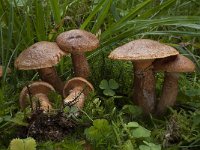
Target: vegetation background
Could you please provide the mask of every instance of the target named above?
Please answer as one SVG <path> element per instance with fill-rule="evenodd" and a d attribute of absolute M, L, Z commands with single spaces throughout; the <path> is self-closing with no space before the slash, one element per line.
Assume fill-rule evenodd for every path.
<path fill-rule="evenodd" d="M 92 75 L 90 79 L 96 90 L 94 94 L 89 98 L 83 111 L 83 116 L 78 120 L 81 122 L 87 122 L 91 125 L 85 129 L 79 128 L 60 142 L 47 141 L 38 143 L 38 149 L 78 149 L 83 149 L 84 143 L 90 143 L 94 149 L 137 149 L 144 150 L 149 148 L 160 149 L 160 145 L 165 149 L 200 149 L 200 80 L 199 76 L 200 66 L 200 2 L 196 0 L 92 0 L 0 0 L 0 63 L 5 67 L 4 74 L 0 82 L 1 86 L 0 93 L 0 149 L 6 149 L 10 143 L 11 139 L 16 137 L 17 127 L 28 125 L 24 120 L 28 113 L 21 112 L 18 104 L 19 94 L 22 88 L 29 83 L 39 79 L 38 74 L 34 71 L 19 71 L 14 68 L 14 61 L 19 53 L 34 43 L 42 40 L 53 41 L 59 33 L 76 28 L 81 28 L 96 34 L 99 38 L 101 43 L 99 48 L 93 52 L 87 53 L 87 57 L 92 71 Z M 107 58 L 108 54 L 115 48 L 129 41 L 141 38 L 150 38 L 170 45 L 174 47 L 182 54 L 190 58 L 196 65 L 196 73 L 182 74 L 179 84 L 179 91 L 176 107 L 169 109 L 168 114 L 160 118 L 156 118 L 152 116 L 148 119 L 142 119 L 140 110 L 136 106 L 132 105 L 131 97 L 132 89 L 132 66 L 130 62 L 112 61 Z M 70 57 L 63 58 L 56 68 L 61 78 L 65 81 L 73 76 L 71 60 Z M 119 84 L 119 88 L 115 90 L 115 96 L 105 96 L 99 86 L 100 82 L 104 79 L 114 79 Z M 163 79 L 163 74 L 157 74 L 157 97 L 160 93 Z M 59 109 L 60 96 L 56 93 L 50 97 L 54 103 L 54 107 Z M 9 76 L 7 72 L 9 66 L 13 70 Z M 134 136 L 138 129 L 141 136 L 137 137 Z"/>

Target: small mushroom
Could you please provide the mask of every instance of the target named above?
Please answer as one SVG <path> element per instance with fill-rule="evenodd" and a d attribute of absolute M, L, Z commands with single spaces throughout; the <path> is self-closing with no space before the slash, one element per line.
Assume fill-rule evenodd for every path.
<path fill-rule="evenodd" d="M 49 83 L 50 84 L 60 93 L 62 93 L 63 88 L 64 84 L 61 80 L 57 74 L 57 72 L 54 66 L 55 65 L 59 62 L 62 57 L 62 56 L 66 55 L 58 46 L 55 42 L 51 42 L 43 41 L 42 42 L 38 42 L 34 44 L 27 49 L 22 52 L 21 53 L 15 61 L 15 66 L 17 69 L 24 70 L 30 70 L 37 69 L 42 80 Z"/>
<path fill-rule="evenodd" d="M 3 75 L 3 72 L 5 68 L 6 67 L 0 66 L 0 77 L 4 76 Z M 11 73 L 11 69 L 9 68 L 7 68 L 7 72 L 8 74 Z"/>
<path fill-rule="evenodd" d="M 160 58 L 164 58 L 170 56 L 176 55 L 179 53 L 174 48 L 160 43 L 159 42 L 147 39 L 138 39 L 140 40 L 135 40 L 117 48 L 110 53 L 109 58 L 113 59 L 122 60 L 131 60 L 134 66 L 134 100 L 138 105 L 142 107 L 143 111 L 147 114 L 153 112 L 155 103 L 155 77 L 154 75 L 152 63 L 155 59 Z"/>
<path fill-rule="evenodd" d="M 42 110 L 45 112 L 46 112 L 52 109 L 52 106 L 48 98 L 48 94 L 51 92 L 55 91 L 53 87 L 49 84 L 45 82 L 41 81 L 37 81 L 23 88 L 20 94 L 19 102 L 22 109 L 25 109 L 28 105 L 30 103 L 32 104 L 32 108 L 35 110 L 37 107 L 37 102 L 39 102 L 40 108 Z"/>
<path fill-rule="evenodd" d="M 178 92 L 178 85 L 179 73 L 184 72 L 194 72 L 195 70 L 195 66 L 193 62 L 185 56 L 179 55 L 170 59 L 170 58 L 159 59 L 157 60 L 153 63 L 154 69 L 154 71 L 165 71 L 164 83 L 163 84 L 162 90 L 162 94 L 159 102 L 157 106 L 156 113 L 157 115 L 161 115 L 162 114 L 166 111 L 167 107 L 173 106 L 176 101 L 176 99 Z"/>
<path fill-rule="evenodd" d="M 87 77 L 91 74 L 90 73 L 88 62 L 84 54 L 84 52 L 91 51 L 97 48 L 99 44 L 99 41 L 95 35 L 86 31 L 77 29 L 72 30 L 61 33 L 57 38 L 56 41 L 59 47 L 63 50 L 67 52 L 71 53 L 71 54 L 75 76 L 78 77 L 89 78 Z"/>
<path fill-rule="evenodd" d="M 85 99 L 90 92 L 94 91 L 94 89 L 91 83 L 88 82 L 88 81 L 81 77 L 75 77 L 70 80 L 65 84 L 63 92 L 64 98 L 65 96 L 64 103 L 66 105 L 72 105 L 76 106 L 80 109 L 82 109 L 83 108 Z"/>

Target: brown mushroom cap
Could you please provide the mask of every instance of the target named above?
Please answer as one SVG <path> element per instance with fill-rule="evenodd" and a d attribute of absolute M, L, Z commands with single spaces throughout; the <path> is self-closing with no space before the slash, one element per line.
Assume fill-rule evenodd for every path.
<path fill-rule="evenodd" d="M 72 90 L 77 87 L 83 87 L 83 93 L 86 95 L 90 94 L 88 93 L 95 90 L 94 89 L 91 83 L 88 82 L 88 81 L 81 77 L 76 77 L 74 78 L 73 78 L 66 83 L 64 87 L 63 92 L 64 97 L 67 97 L 65 96 L 69 95 L 70 90 Z"/>
<path fill-rule="evenodd" d="M 3 75 L 3 71 L 4 67 L 2 66 L 0 66 L 0 77 L 4 76 Z M 11 73 L 11 69 L 9 68 L 7 68 L 7 73 Z"/>
<path fill-rule="evenodd" d="M 161 59 L 162 60 L 158 60 L 153 63 L 154 69 L 155 71 L 159 71 L 174 72 L 194 72 L 195 70 L 195 65 L 191 60 L 186 57 L 182 55 L 177 55 L 179 56 L 176 56 L 174 60 L 170 61 L 164 61 Z"/>
<path fill-rule="evenodd" d="M 138 39 L 140 40 L 135 40 L 128 43 L 115 49 L 115 50 L 110 53 L 109 58 L 113 59 L 126 60 L 136 61 L 145 60 L 150 60 L 158 58 L 162 58 L 175 55 L 178 55 L 179 53 L 177 50 L 170 46 L 168 46 L 164 44 L 159 43 L 159 42 L 148 39 Z"/>
<path fill-rule="evenodd" d="M 75 52 L 81 52 L 92 51 L 92 50 L 97 48 L 99 44 L 99 41 L 95 35 L 89 32 L 83 30 L 75 29 L 73 30 L 67 31 L 62 33 L 57 37 L 56 41 L 60 48 L 65 51 L 68 52 L 72 53 Z"/>
<path fill-rule="evenodd" d="M 54 86 L 52 86 L 49 84 L 45 82 L 41 81 L 37 81 L 33 83 L 28 86 L 29 88 L 29 90 L 28 89 L 27 87 L 24 87 L 21 92 L 20 95 L 19 102 L 22 109 L 23 109 L 27 106 L 28 102 L 27 101 L 27 96 L 29 99 L 29 91 L 30 91 L 31 96 L 33 96 L 37 94 L 42 94 L 40 93 L 47 95 L 51 92 L 54 91 L 55 91 L 53 87 Z"/>
<path fill-rule="evenodd" d="M 63 52 L 58 46 L 55 42 L 52 42 L 42 41 L 34 44 L 27 49 L 22 52 L 18 57 L 15 62 L 15 66 L 17 69 L 24 70 L 40 69 L 43 68 L 51 67 L 57 64 L 60 60 L 66 53 Z"/>

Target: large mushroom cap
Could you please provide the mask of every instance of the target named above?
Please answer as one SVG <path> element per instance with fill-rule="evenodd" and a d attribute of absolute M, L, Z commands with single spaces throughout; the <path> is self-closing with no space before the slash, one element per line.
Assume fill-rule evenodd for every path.
<path fill-rule="evenodd" d="M 49 84 L 45 82 L 41 81 L 37 81 L 33 83 L 29 85 L 28 84 L 28 88 L 26 87 L 23 88 L 20 94 L 19 102 L 22 109 L 24 109 L 27 105 L 28 103 L 27 98 L 29 98 L 29 96 L 33 96 L 37 94 L 43 94 L 48 95 L 50 92 L 55 91 L 53 87 L 54 86 L 52 86 Z"/>
<path fill-rule="evenodd" d="M 167 59 L 166 60 L 166 61 L 161 60 L 163 59 L 158 60 L 153 63 L 154 69 L 155 71 L 159 71 L 174 72 L 194 72 L 195 70 L 195 65 L 191 60 L 186 57 L 182 55 L 180 55 L 176 56 L 173 60 Z"/>
<path fill-rule="evenodd" d="M 63 95 L 65 98 L 68 94 L 69 96 L 70 90 L 72 90 L 77 87 L 83 87 L 83 93 L 86 95 L 90 94 L 88 93 L 95 90 L 94 89 L 91 83 L 90 83 L 86 80 L 84 78 L 78 77 L 76 77 L 72 79 L 67 82 L 64 87 L 63 91 Z"/>
<path fill-rule="evenodd" d="M 3 66 L 0 66 L 0 77 L 4 76 L 3 75 L 4 66 L 3 68 Z M 9 68 L 7 68 L 7 73 L 11 73 L 11 69 Z"/>
<path fill-rule="evenodd" d="M 65 51 L 70 53 L 77 52 L 92 51 L 92 50 L 97 48 L 99 44 L 99 41 L 95 35 L 89 32 L 83 30 L 75 29 L 73 30 L 67 31 L 62 33 L 57 37 L 56 41 L 60 48 Z"/>
<path fill-rule="evenodd" d="M 143 60 L 150 60 L 158 58 L 162 58 L 175 55 L 178 55 L 179 53 L 177 50 L 170 46 L 165 45 L 160 43 L 159 42 L 148 39 L 138 39 L 140 40 L 135 40 L 121 46 L 117 48 L 113 51 L 110 53 L 109 58 L 113 59 L 126 60 L 136 61 Z"/>
<path fill-rule="evenodd" d="M 55 42 L 52 42 L 42 41 L 34 44 L 27 49 L 22 52 L 18 57 L 15 62 L 15 66 L 17 69 L 24 70 L 40 69 L 43 68 L 51 67 L 57 64 L 60 60 L 66 53 L 63 52 L 58 46 Z"/>

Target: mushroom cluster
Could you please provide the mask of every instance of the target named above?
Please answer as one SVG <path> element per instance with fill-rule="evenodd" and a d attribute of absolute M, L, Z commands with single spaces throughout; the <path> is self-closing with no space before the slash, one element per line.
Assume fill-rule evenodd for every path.
<path fill-rule="evenodd" d="M 23 88 L 20 94 L 20 108 L 25 109 L 29 103 L 34 110 L 38 108 L 45 112 L 46 112 L 52 109 L 52 106 L 48 98 L 48 94 L 53 91 L 56 91 L 66 99 L 63 100 L 65 105 L 72 105 L 76 106 L 80 109 L 82 109 L 84 104 L 85 99 L 89 93 L 94 90 L 93 85 L 86 80 L 90 74 L 89 66 L 86 58 L 83 52 L 91 51 L 97 48 L 99 44 L 99 41 L 97 37 L 91 33 L 83 30 L 76 29 L 68 31 L 62 33 L 57 37 L 56 42 L 50 42 L 44 41 L 38 42 L 34 44 L 25 50 L 21 52 L 15 61 L 15 67 L 20 70 L 37 70 L 42 81 L 38 81 L 34 82 Z M 65 84 L 58 75 L 55 66 L 59 63 L 63 56 L 68 55 L 66 54 L 71 53 L 72 60 L 75 77 L 70 80 Z"/>
<path fill-rule="evenodd" d="M 30 70 L 34 69 L 37 70 L 42 81 L 37 81 L 27 86 L 21 91 L 20 98 L 20 105 L 23 110 L 30 101 L 33 109 L 37 109 L 37 101 L 40 105 L 40 108 L 45 112 L 53 108 L 47 96 L 51 91 L 56 91 L 60 94 L 62 94 L 64 105 L 74 105 L 81 109 L 83 108 L 85 99 L 89 92 L 94 91 L 92 84 L 87 81 L 87 80 L 90 75 L 90 71 L 88 62 L 83 52 L 91 51 L 95 49 L 99 46 L 99 41 L 96 36 L 89 32 L 83 30 L 76 29 L 64 32 L 57 36 L 56 42 L 41 41 L 34 44 L 22 52 L 15 61 L 15 68 L 22 70 Z M 112 51 L 109 56 L 110 59 L 125 60 L 132 61 L 134 68 L 133 75 L 134 79 L 133 92 L 133 101 L 142 108 L 145 114 L 153 113 L 160 114 L 165 113 L 166 108 L 175 104 L 176 98 L 178 91 L 178 77 L 180 72 L 193 72 L 195 69 L 193 62 L 184 56 L 180 55 L 176 49 L 170 46 L 148 39 L 140 39 L 132 41 L 121 46 Z M 58 75 L 55 66 L 60 62 L 61 58 L 70 53 L 71 55 L 72 63 L 75 77 L 69 80 L 65 84 Z M 165 74 L 161 97 L 157 105 L 156 103 L 156 95 L 155 86 L 156 82 L 154 73 L 163 71 Z"/>
<path fill-rule="evenodd" d="M 122 60 L 127 60 L 132 61 L 134 68 L 134 86 L 133 90 L 134 92 L 133 97 L 133 101 L 143 109 L 144 113 L 148 114 L 156 112 L 157 114 L 161 114 L 165 111 L 168 106 L 173 106 L 176 100 L 178 85 L 178 72 L 192 72 L 195 70 L 195 66 L 192 61 L 185 57 L 179 54 L 177 50 L 170 46 L 163 44 L 159 43 L 159 42 L 147 39 L 138 39 L 140 40 L 135 40 L 125 44 L 117 48 L 110 53 L 109 58 L 113 59 Z M 165 77 L 162 92 L 161 99 L 156 107 L 155 88 L 155 71 L 165 71 Z"/>

